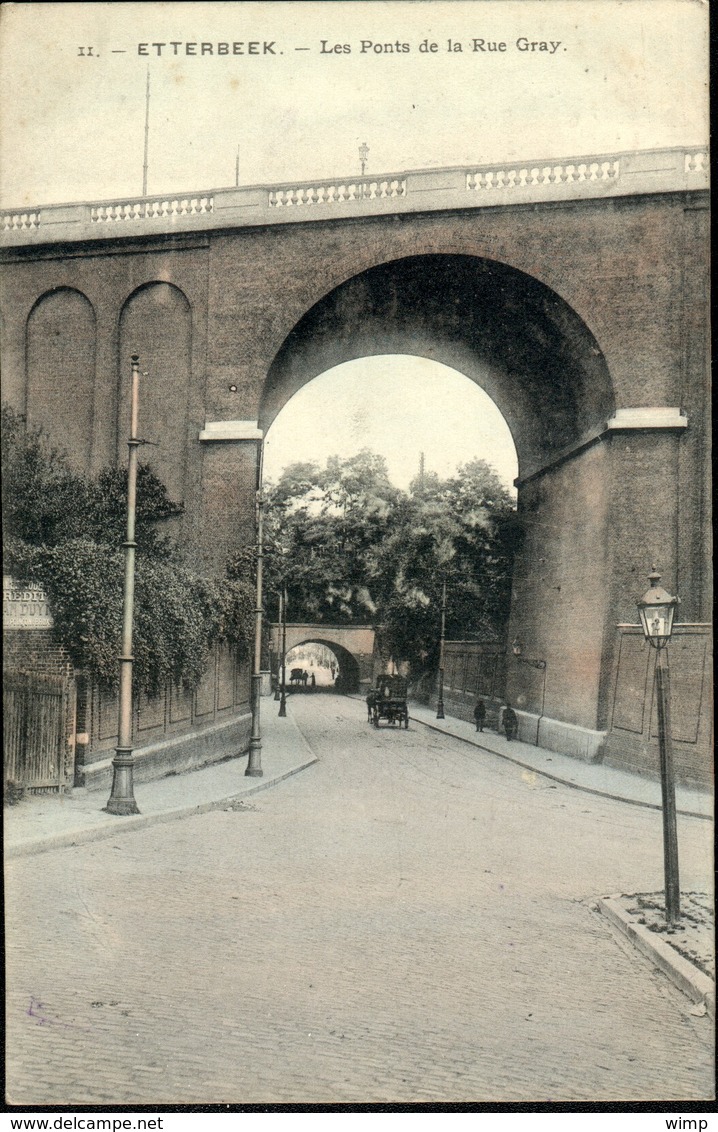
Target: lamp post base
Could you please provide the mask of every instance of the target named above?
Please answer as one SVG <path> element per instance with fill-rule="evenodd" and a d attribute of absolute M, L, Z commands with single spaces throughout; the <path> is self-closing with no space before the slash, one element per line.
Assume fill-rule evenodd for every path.
<path fill-rule="evenodd" d="M 443 700 L 439 700 L 437 704 L 437 710 L 436 719 L 445 719 L 444 709 L 444 705 Z"/>
<path fill-rule="evenodd" d="M 116 748 L 116 758 L 113 761 L 113 780 L 111 794 L 104 811 L 117 816 L 126 816 L 139 814 L 140 812 L 134 797 L 133 784 L 133 778 L 134 760 L 131 753 L 132 749 Z"/>
<path fill-rule="evenodd" d="M 263 777 L 263 770 L 261 764 L 261 741 L 253 738 L 250 742 L 248 764 L 245 771 L 245 776 L 256 777 Z"/>

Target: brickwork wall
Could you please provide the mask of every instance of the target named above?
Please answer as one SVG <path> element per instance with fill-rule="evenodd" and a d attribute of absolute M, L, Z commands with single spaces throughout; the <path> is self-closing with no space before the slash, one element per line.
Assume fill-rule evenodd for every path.
<path fill-rule="evenodd" d="M 667 650 L 670 674 L 673 757 L 676 780 L 682 784 L 710 789 L 713 783 L 712 728 L 712 673 L 710 625 L 686 626 L 677 624 Z M 657 719 L 654 684 L 655 651 L 646 643 L 640 630 L 632 627 L 618 627 L 617 646 L 610 688 L 609 725 L 605 762 L 655 777 L 660 774 Z"/>
<path fill-rule="evenodd" d="M 225 646 L 217 646 L 206 673 L 195 692 L 169 686 L 157 698 L 141 694 L 135 698 L 133 717 L 133 744 L 137 747 L 147 746 L 173 736 L 200 731 L 233 715 L 249 712 L 249 659 L 238 659 L 234 652 Z M 116 695 L 85 684 L 80 698 L 78 728 L 87 734 L 89 740 L 82 753 L 79 771 L 105 759 L 117 744 L 118 703 Z"/>
<path fill-rule="evenodd" d="M 3 668 L 18 671 L 25 671 L 50 674 L 64 675 L 70 679 L 73 675 L 73 667 L 68 653 L 63 647 L 55 642 L 51 629 L 45 630 L 3 630 Z"/>
<path fill-rule="evenodd" d="M 519 639 L 523 658 L 546 661 L 545 674 L 509 655 L 507 661 L 507 696 L 515 707 L 593 729 L 597 726 L 597 707 L 604 636 L 604 621 L 609 592 L 610 565 L 605 548 L 610 512 L 610 450 L 606 444 L 596 444 L 572 459 L 524 485 L 519 494 L 519 512 L 525 540 L 514 566 L 513 605 L 507 640 Z"/>
<path fill-rule="evenodd" d="M 500 644 L 458 641 L 446 641 L 444 656 L 444 680 L 443 695 L 445 710 L 450 714 L 473 722 L 473 712 L 478 696 L 484 699 L 487 709 L 487 722 L 490 726 L 496 719 L 499 706 L 505 701 L 506 670 L 507 660 L 505 647 Z M 435 705 L 438 692 L 438 683 L 430 699 L 431 703 Z"/>
<path fill-rule="evenodd" d="M 64 451 L 72 464 L 81 471 L 87 471 L 91 461 L 96 347 L 95 313 L 88 299 L 78 291 L 61 288 L 43 296 L 32 311 L 27 322 L 27 382 L 26 407 L 30 424 L 43 429 L 52 444 Z"/>

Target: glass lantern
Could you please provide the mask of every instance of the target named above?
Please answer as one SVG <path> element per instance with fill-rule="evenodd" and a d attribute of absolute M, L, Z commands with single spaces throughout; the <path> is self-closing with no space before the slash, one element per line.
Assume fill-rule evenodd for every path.
<path fill-rule="evenodd" d="M 661 648 L 666 645 L 671 636 L 675 610 L 680 601 L 678 597 L 672 596 L 664 589 L 658 585 L 661 576 L 653 566 L 653 572 L 649 575 L 650 587 L 637 603 L 642 626 L 645 637 L 653 647 Z"/>

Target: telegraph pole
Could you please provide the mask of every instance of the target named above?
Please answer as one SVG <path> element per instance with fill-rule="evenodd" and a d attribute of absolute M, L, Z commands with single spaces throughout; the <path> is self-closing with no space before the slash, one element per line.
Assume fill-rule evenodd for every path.
<path fill-rule="evenodd" d="M 142 192 L 143 197 L 147 195 L 148 159 L 149 112 L 150 96 L 150 73 L 148 64 L 147 70 L 146 83 L 146 97 L 145 116 L 144 139 L 143 187 Z"/>

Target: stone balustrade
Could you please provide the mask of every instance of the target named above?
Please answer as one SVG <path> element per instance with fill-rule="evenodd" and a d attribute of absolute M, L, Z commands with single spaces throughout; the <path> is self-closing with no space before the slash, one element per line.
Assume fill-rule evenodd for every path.
<path fill-rule="evenodd" d="M 406 193 L 406 177 L 323 182 L 309 185 L 287 186 L 269 189 L 269 207 L 274 208 L 342 203 L 352 201 L 363 201 L 404 197 Z"/>
<path fill-rule="evenodd" d="M 702 148 L 674 147 L 670 149 L 476 166 L 418 170 L 372 177 L 339 179 L 272 186 L 233 187 L 192 193 L 44 206 L 1 211 L 0 242 L 7 245 L 105 237 L 129 230 L 145 233 L 293 222 L 303 216 L 309 219 L 488 206 L 708 188 L 708 152 Z"/>
<path fill-rule="evenodd" d="M 31 211 L 4 211 L 0 214 L 2 217 L 2 231 L 26 231 L 39 228 L 40 219 L 40 210 L 36 209 Z"/>
<path fill-rule="evenodd" d="M 528 164 L 496 169 L 484 169 L 468 172 L 466 176 L 466 186 L 468 190 L 487 191 L 498 189 L 511 189 L 517 187 L 540 187 L 545 185 L 574 184 L 578 185 L 586 182 L 609 181 L 618 179 L 620 172 L 620 159 L 596 161 L 576 159 L 567 163 L 557 164 Z"/>
<path fill-rule="evenodd" d="M 190 216 L 211 213 L 213 209 L 213 197 L 211 193 L 199 195 L 179 197 L 138 198 L 130 201 L 118 201 L 91 205 L 91 222 L 96 223 L 109 223 L 176 216 Z"/>

